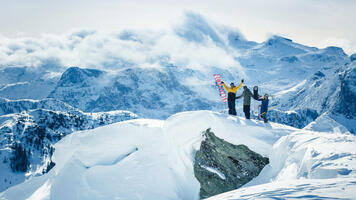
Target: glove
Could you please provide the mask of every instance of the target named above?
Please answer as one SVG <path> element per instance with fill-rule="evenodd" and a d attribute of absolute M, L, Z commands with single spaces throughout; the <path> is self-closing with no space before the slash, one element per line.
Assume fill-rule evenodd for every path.
<path fill-rule="evenodd" d="M 221 80 L 221 84 L 224 84 L 223 80 L 222 82 Z"/>
<path fill-rule="evenodd" d="M 243 84 L 244 80 L 244 79 L 242 79 L 241 81 Z"/>

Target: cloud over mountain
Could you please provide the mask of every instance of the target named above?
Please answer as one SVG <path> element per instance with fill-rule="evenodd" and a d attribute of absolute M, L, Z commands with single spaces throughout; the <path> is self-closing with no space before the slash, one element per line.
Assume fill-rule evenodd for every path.
<path fill-rule="evenodd" d="M 116 70 L 128 67 L 138 66 L 144 68 L 158 68 L 170 64 L 177 66 L 193 68 L 203 70 L 206 68 L 218 66 L 228 68 L 235 67 L 239 67 L 239 71 L 244 72 L 234 57 L 238 52 L 229 46 L 229 37 L 233 34 L 243 37 L 238 31 L 227 27 L 218 26 L 195 13 L 187 12 L 184 21 L 170 30 L 166 31 L 132 30 L 124 30 L 120 32 L 113 32 L 109 33 L 98 30 L 83 30 L 73 31 L 65 35 L 43 35 L 38 38 L 25 37 L 11 38 L 0 36 L 0 66 L 17 66 L 44 67 L 51 71 L 64 71 L 67 66 L 79 66 L 104 70 Z"/>

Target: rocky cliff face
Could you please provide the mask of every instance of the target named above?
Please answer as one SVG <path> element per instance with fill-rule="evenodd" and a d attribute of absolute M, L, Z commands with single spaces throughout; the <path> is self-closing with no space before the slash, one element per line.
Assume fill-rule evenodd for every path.
<path fill-rule="evenodd" d="M 209 129 L 204 132 L 205 138 L 201 143 L 200 150 L 195 154 L 194 173 L 201 185 L 200 194 L 200 198 L 205 198 L 241 187 L 258 175 L 265 165 L 269 164 L 269 159 L 258 154 L 252 151 L 245 145 L 234 145 L 223 140 L 215 136 L 213 132 Z"/>
<path fill-rule="evenodd" d="M 155 69 L 144 69 L 136 68 L 123 70 L 116 74 L 109 74 L 102 71 L 90 69 L 84 69 L 73 67 L 64 72 L 59 82 L 56 87 L 48 97 L 58 99 L 72 106 L 80 109 L 86 112 L 93 112 L 119 110 L 128 110 L 137 114 L 140 116 L 158 118 L 164 118 L 177 112 L 192 110 L 197 110 L 212 109 L 214 103 L 203 96 L 200 96 L 188 87 L 182 84 L 178 78 L 179 74 L 174 66 L 163 71 Z"/>
<path fill-rule="evenodd" d="M 334 112 L 340 114 L 344 115 L 345 117 L 350 119 L 356 116 L 356 106 L 355 102 L 356 96 L 356 62 L 353 62 L 351 66 L 348 70 L 345 71 L 341 78 L 341 84 L 340 97 L 338 100 L 334 109 Z"/>

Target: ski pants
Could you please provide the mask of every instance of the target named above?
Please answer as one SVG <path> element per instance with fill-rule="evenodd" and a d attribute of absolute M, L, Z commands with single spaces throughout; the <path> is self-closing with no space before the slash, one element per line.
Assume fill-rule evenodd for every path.
<path fill-rule="evenodd" d="M 268 122 L 268 120 L 266 116 L 267 112 L 263 112 L 265 113 L 261 114 L 262 119 L 263 117 L 264 123 L 266 123 Z"/>
<path fill-rule="evenodd" d="M 235 107 L 235 99 L 231 100 L 233 99 L 228 99 L 228 103 L 229 113 L 231 115 L 237 115 Z"/>
<path fill-rule="evenodd" d="M 246 119 L 250 119 L 250 105 L 243 105 L 243 111 L 245 115 Z"/>

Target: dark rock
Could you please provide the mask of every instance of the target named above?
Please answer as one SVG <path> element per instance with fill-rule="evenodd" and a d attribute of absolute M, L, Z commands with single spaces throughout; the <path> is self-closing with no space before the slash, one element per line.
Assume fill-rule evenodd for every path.
<path fill-rule="evenodd" d="M 300 60 L 295 56 L 286 56 L 288 57 L 283 57 L 279 60 L 283 62 L 294 63 L 300 62 Z"/>
<path fill-rule="evenodd" d="M 354 65 L 354 66 L 347 70 L 344 75 L 341 79 L 341 86 L 340 97 L 333 110 L 334 113 L 344 115 L 347 119 L 352 119 L 356 117 L 356 106 L 355 102 L 356 96 L 356 65 Z M 354 133 L 354 130 L 350 131 Z"/>
<path fill-rule="evenodd" d="M 320 71 L 317 72 L 313 75 L 312 80 L 317 80 L 321 78 L 325 77 L 325 74 Z"/>
<path fill-rule="evenodd" d="M 242 186 L 250 181 L 260 173 L 264 166 L 269 163 L 269 159 L 258 154 L 252 151 L 245 145 L 235 145 L 227 142 L 215 136 L 213 132 L 208 128 L 203 134 L 205 135 L 205 139 L 201 142 L 200 150 L 195 153 L 194 173 L 201 186 L 200 191 L 200 198 L 205 198 L 228 191 L 236 189 Z"/>

